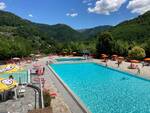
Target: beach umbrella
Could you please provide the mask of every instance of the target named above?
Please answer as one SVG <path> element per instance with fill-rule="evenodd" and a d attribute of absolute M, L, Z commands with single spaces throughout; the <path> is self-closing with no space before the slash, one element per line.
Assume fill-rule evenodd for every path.
<path fill-rule="evenodd" d="M 124 59 L 124 57 L 120 57 L 122 56 L 118 57 L 118 59 Z"/>
<path fill-rule="evenodd" d="M 101 56 L 106 56 L 106 54 L 101 54 Z"/>
<path fill-rule="evenodd" d="M 76 54 L 78 52 L 73 52 L 73 54 Z"/>
<path fill-rule="evenodd" d="M 0 78 L 0 93 L 3 93 L 4 91 L 8 91 L 16 87 L 18 84 L 15 80 L 11 79 L 8 79 Z"/>
<path fill-rule="evenodd" d="M 119 55 L 112 55 L 111 58 L 112 56 L 112 60 L 116 61 L 118 56 Z"/>
<path fill-rule="evenodd" d="M 117 57 L 119 55 L 112 55 L 112 57 Z"/>
<path fill-rule="evenodd" d="M 140 61 L 138 60 L 130 60 L 131 63 L 140 63 Z"/>
<path fill-rule="evenodd" d="M 42 55 L 39 54 L 35 55 L 35 57 L 42 57 L 40 56 Z"/>
<path fill-rule="evenodd" d="M 101 54 L 101 58 L 105 59 L 108 58 L 108 55 L 104 54 Z"/>
<path fill-rule="evenodd" d="M 150 58 L 145 58 L 144 61 L 150 61 Z"/>
<path fill-rule="evenodd" d="M 6 64 L 8 65 L 4 65 L 0 66 L 0 74 L 9 73 L 9 74 L 12 73 L 22 70 L 23 69 L 15 64 Z"/>
<path fill-rule="evenodd" d="M 108 55 L 104 54 L 100 55 L 103 57 L 101 58 L 108 58 Z"/>
<path fill-rule="evenodd" d="M 118 60 L 124 60 L 124 57 L 118 57 Z"/>
<path fill-rule="evenodd" d="M 11 59 L 15 60 L 19 60 L 21 59 L 17 57 L 15 57 Z"/>
<path fill-rule="evenodd" d="M 129 69 L 137 69 L 138 65 L 133 65 L 136 63 L 140 63 L 140 61 L 138 60 L 130 60 L 131 64 L 129 67 Z"/>
<path fill-rule="evenodd" d="M 105 60 L 102 62 L 107 62 L 107 60 L 108 56 L 105 54 L 101 54 L 101 58 Z"/>
<path fill-rule="evenodd" d="M 29 55 L 33 57 L 34 55 L 35 54 L 31 54 Z"/>

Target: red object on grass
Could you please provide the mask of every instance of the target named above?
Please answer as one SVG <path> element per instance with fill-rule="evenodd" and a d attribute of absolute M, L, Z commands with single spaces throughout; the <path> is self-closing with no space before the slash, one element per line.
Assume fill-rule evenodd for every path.
<path fill-rule="evenodd" d="M 57 96 L 57 93 L 53 92 L 55 93 L 50 93 L 50 96 L 55 97 Z"/>

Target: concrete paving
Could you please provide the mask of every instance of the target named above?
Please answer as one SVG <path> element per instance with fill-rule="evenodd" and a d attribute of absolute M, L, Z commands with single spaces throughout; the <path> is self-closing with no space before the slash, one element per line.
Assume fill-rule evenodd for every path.
<path fill-rule="evenodd" d="M 25 96 L 21 98 L 16 99 L 18 100 L 12 99 L 5 102 L 0 102 L 0 113 L 9 113 L 7 112 L 12 113 L 27 113 L 29 109 L 30 110 L 31 110 L 35 108 L 35 95 L 34 97 L 35 93 L 34 90 L 30 88 L 26 88 Z"/>

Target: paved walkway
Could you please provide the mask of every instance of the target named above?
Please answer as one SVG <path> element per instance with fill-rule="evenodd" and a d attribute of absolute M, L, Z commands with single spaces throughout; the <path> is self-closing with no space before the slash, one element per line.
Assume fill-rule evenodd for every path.
<path fill-rule="evenodd" d="M 28 88 L 26 88 L 25 96 L 21 98 L 19 98 L 16 100 L 9 100 L 5 102 L 1 102 L 0 105 L 0 113 L 9 113 L 7 112 L 12 113 L 27 113 L 29 109 L 30 110 L 34 109 L 35 105 L 35 98 L 34 94 L 35 94 L 33 90 L 34 89 Z"/>

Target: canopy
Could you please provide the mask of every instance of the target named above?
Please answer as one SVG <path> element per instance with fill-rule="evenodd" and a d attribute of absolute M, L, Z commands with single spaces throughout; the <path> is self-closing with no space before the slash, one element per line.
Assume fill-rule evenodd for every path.
<path fill-rule="evenodd" d="M 101 54 L 101 56 L 106 56 L 106 54 Z"/>
<path fill-rule="evenodd" d="M 130 60 L 131 63 L 140 63 L 140 61 L 138 60 Z"/>
<path fill-rule="evenodd" d="M 13 73 L 21 70 L 23 69 L 15 64 L 6 64 L 8 65 L 4 65 L 0 66 L 0 74 L 7 73 Z"/>
<path fill-rule="evenodd" d="M 35 57 L 42 57 L 40 56 L 42 55 L 39 54 L 35 55 Z"/>
<path fill-rule="evenodd" d="M 112 57 L 118 57 L 118 55 L 112 55 Z"/>
<path fill-rule="evenodd" d="M 144 61 L 150 61 L 150 58 L 145 58 Z"/>
<path fill-rule="evenodd" d="M 21 59 L 17 57 L 15 57 L 11 59 L 15 60 L 19 60 Z"/>
<path fill-rule="evenodd" d="M 102 58 L 106 58 L 109 57 L 105 54 L 101 54 Z"/>
<path fill-rule="evenodd" d="M 2 93 L 2 92 L 10 90 L 18 85 L 18 84 L 15 80 L 11 79 L 8 79 L 0 78 L 0 93 Z"/>
<path fill-rule="evenodd" d="M 118 59 L 124 59 L 124 57 L 118 57 Z"/>
<path fill-rule="evenodd" d="M 34 54 L 30 54 L 30 56 L 34 56 Z"/>

